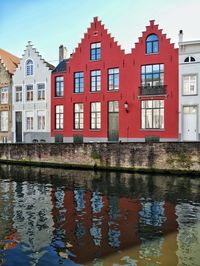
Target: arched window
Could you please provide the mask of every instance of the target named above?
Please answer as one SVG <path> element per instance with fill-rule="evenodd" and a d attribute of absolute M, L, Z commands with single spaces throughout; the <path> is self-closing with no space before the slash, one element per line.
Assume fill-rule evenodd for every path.
<path fill-rule="evenodd" d="M 148 36 L 146 40 L 146 53 L 149 54 L 158 53 L 159 49 L 158 40 L 158 36 L 156 34 L 152 34 Z"/>
<path fill-rule="evenodd" d="M 191 62 L 195 62 L 196 61 L 194 57 L 190 56 L 189 56 L 185 58 L 184 62 L 188 63 Z"/>
<path fill-rule="evenodd" d="M 26 63 L 26 75 L 28 76 L 33 75 L 33 61 L 29 59 Z"/>

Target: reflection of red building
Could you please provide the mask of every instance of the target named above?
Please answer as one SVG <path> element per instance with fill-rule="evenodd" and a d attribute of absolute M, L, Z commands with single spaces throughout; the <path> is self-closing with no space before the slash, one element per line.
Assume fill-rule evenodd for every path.
<path fill-rule="evenodd" d="M 149 136 L 158 136 L 162 140 L 178 140 L 178 51 L 166 36 L 152 20 L 146 28 L 135 47 L 130 54 L 125 54 L 96 17 L 81 41 L 70 59 L 62 61 L 53 72 L 52 77 L 52 99 L 51 132 L 52 136 L 61 135 L 64 137 L 64 141 L 71 142 L 78 136 L 85 142 L 92 141 L 142 141 Z"/>

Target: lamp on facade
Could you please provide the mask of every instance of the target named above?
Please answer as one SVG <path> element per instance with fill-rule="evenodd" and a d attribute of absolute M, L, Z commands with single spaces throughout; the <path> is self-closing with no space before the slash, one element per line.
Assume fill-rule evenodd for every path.
<path fill-rule="evenodd" d="M 124 104 L 125 111 L 128 113 L 128 103 L 127 100 Z"/>

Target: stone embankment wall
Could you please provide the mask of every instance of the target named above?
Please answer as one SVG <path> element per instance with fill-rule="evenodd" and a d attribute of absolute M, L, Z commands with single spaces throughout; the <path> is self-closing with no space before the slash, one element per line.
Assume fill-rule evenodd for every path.
<path fill-rule="evenodd" d="M 74 144 L 61 143 L 53 144 L 44 143 L 30 144 L 0 144 L 0 161 L 3 162 L 19 163 L 24 164 L 38 164 L 49 166 L 58 166 L 76 168 L 104 169 L 129 170 L 171 172 L 181 171 L 200 172 L 200 142 L 189 143 L 96 143 Z"/>

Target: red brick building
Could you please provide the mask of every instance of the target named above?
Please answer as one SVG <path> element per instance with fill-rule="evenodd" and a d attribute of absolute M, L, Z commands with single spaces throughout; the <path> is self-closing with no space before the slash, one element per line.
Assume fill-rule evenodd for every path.
<path fill-rule="evenodd" d="M 176 141 L 178 138 L 178 51 L 166 36 L 152 20 L 146 28 L 135 47 L 130 54 L 125 54 L 124 51 L 110 35 L 98 19 L 94 17 L 94 20 L 75 50 L 70 59 L 61 61 L 52 74 L 52 102 L 51 129 L 52 137 L 60 136 L 64 142 L 82 141 L 86 142 L 95 141 L 145 141 L 146 138 L 155 136 L 162 141 Z"/>

